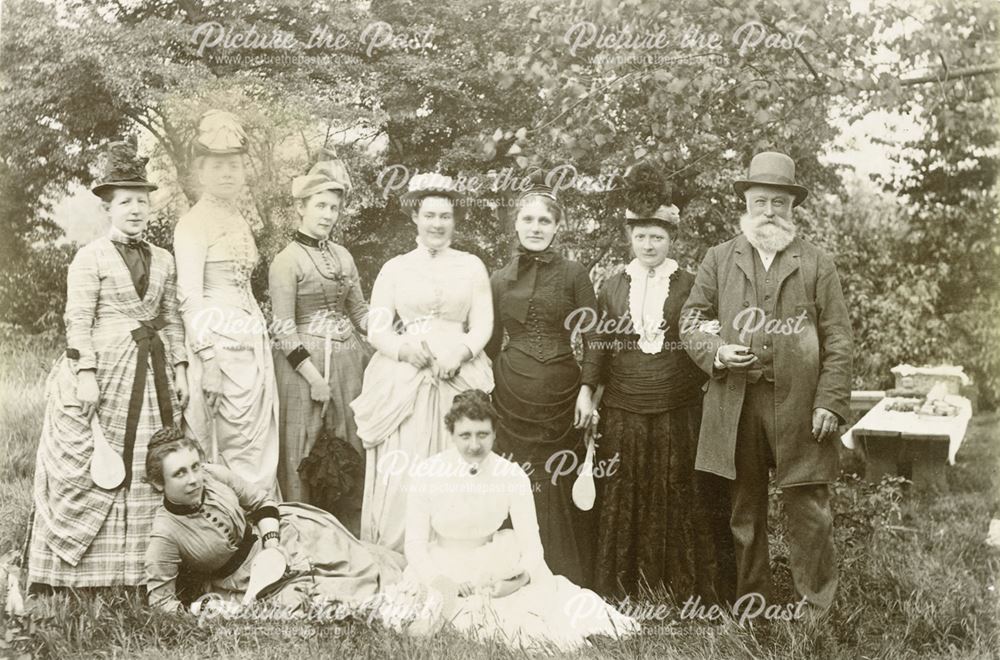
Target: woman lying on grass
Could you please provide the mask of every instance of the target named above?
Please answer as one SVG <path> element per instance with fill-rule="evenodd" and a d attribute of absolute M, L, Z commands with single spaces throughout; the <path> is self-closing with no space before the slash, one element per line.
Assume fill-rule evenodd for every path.
<path fill-rule="evenodd" d="M 156 512 L 146 558 L 147 589 L 151 606 L 173 613 L 183 607 L 177 587 L 179 578 L 198 592 L 212 591 L 236 600 L 247 591 L 255 558 L 266 549 L 276 549 L 284 559 L 287 566 L 276 582 L 270 585 L 260 594 L 292 608 L 309 605 L 302 596 L 358 605 L 374 597 L 381 587 L 399 580 L 404 562 L 399 554 L 356 539 L 333 515 L 306 504 L 286 502 L 278 505 L 264 489 L 253 486 L 223 466 L 203 463 L 202 447 L 173 427 L 159 430 L 150 441 L 146 462 L 147 479 L 163 496 L 162 505 Z"/>

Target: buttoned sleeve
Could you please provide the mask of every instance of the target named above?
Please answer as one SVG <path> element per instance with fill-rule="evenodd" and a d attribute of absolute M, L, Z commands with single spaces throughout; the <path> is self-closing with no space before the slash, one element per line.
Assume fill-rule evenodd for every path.
<path fill-rule="evenodd" d="M 420 482 L 414 479 L 406 499 L 406 531 L 404 545 L 404 551 L 408 565 L 415 571 L 419 579 L 425 584 L 429 584 L 437 574 L 429 555 L 429 548 L 431 529 L 431 495 L 426 488 L 421 488 Z"/>
<path fill-rule="evenodd" d="M 598 313 L 598 305 L 592 282 L 585 267 L 577 262 L 570 262 L 570 266 L 573 285 L 573 310 L 576 314 L 575 318 L 584 317 L 596 318 Z M 599 357 L 596 352 L 595 345 L 596 335 L 592 324 L 584 324 L 582 332 L 582 357 L 581 361 L 582 377 L 581 384 L 588 385 L 593 388 L 599 383 Z"/>
<path fill-rule="evenodd" d="M 266 490 L 255 486 L 222 465 L 205 463 L 202 468 L 220 482 L 230 487 L 236 495 L 241 508 L 248 514 L 248 519 L 255 523 L 265 517 L 278 518 L 277 503 Z"/>
<path fill-rule="evenodd" d="M 495 360 L 503 346 L 504 332 L 502 321 L 502 317 L 499 305 L 502 297 L 503 283 L 503 275 L 501 270 L 493 274 L 490 278 L 490 283 L 493 314 L 493 327 L 490 340 L 485 346 L 484 351 L 491 360 Z"/>
<path fill-rule="evenodd" d="M 272 329 L 276 345 L 292 366 L 296 367 L 310 356 L 297 332 L 296 317 L 296 308 L 298 292 L 298 284 L 302 275 L 301 265 L 295 254 L 287 249 L 275 256 L 269 268 L 269 292 L 274 323 Z"/>
<path fill-rule="evenodd" d="M 158 610 L 174 613 L 182 611 L 182 604 L 176 594 L 176 584 L 182 562 L 179 547 L 165 526 L 154 524 L 145 555 L 145 574 L 149 605 Z"/>
<path fill-rule="evenodd" d="M 181 219 L 175 227 L 174 238 L 174 250 L 177 278 L 177 293 L 179 307 L 192 348 L 205 360 L 214 356 L 214 343 L 209 316 L 210 311 L 204 297 L 204 270 L 208 254 L 209 240 L 207 229 L 208 225 L 190 213 Z"/>
<path fill-rule="evenodd" d="M 373 286 L 368 324 L 368 339 L 374 348 L 384 355 L 394 360 L 399 360 L 399 351 L 405 342 L 405 338 L 395 332 L 394 327 L 396 312 L 395 290 L 398 261 L 394 258 L 387 262 L 380 271 Z"/>
<path fill-rule="evenodd" d="M 369 310 L 361 289 L 359 273 L 353 258 L 347 249 L 338 245 L 336 248 L 344 266 L 347 290 L 344 302 L 346 313 L 360 333 L 367 332 Z"/>
<path fill-rule="evenodd" d="M 164 333 L 167 339 L 172 362 L 176 366 L 180 364 L 186 364 L 188 360 L 183 322 L 180 312 L 176 286 L 176 273 L 175 264 L 167 253 L 167 273 L 161 305 L 162 312 L 166 322 Z"/>
<path fill-rule="evenodd" d="M 86 247 L 77 252 L 68 269 L 67 282 L 67 300 L 64 318 L 67 341 L 67 355 L 70 359 L 70 366 L 74 373 L 82 370 L 97 369 L 97 357 L 92 338 L 92 330 L 96 314 L 100 291 L 100 276 L 98 259 L 94 250 Z"/>
<path fill-rule="evenodd" d="M 552 577 L 552 573 L 545 562 L 543 548 L 540 538 L 534 499 L 531 489 L 530 479 L 522 469 L 518 468 L 511 478 L 511 492 L 509 496 L 511 521 L 521 554 L 521 568 L 529 574 L 532 583 L 538 583 Z"/>
<path fill-rule="evenodd" d="M 594 388 L 605 380 L 612 353 L 611 345 L 616 337 L 610 333 L 599 333 L 595 331 L 592 336 L 589 355 L 590 359 L 584 362 L 582 382 L 590 384 Z M 613 278 L 605 280 L 597 296 L 597 318 L 599 327 L 605 327 L 604 320 L 609 311 L 609 305 L 610 289 Z"/>

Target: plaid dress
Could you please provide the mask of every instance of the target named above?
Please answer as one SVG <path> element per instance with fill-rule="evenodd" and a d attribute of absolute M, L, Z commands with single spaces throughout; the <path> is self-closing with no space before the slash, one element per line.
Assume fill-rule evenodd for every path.
<path fill-rule="evenodd" d="M 366 329 L 368 308 L 363 298 L 354 260 L 344 247 L 297 234 L 295 240 L 275 256 L 269 270 L 270 293 L 274 318 L 274 338 L 279 350 L 274 351 L 275 372 L 280 400 L 280 444 L 278 479 L 283 497 L 288 500 L 318 505 L 318 495 L 298 473 L 299 465 L 312 451 L 324 425 L 333 436 L 347 442 L 363 458 L 364 452 L 349 403 L 361 394 L 363 375 L 371 354 L 370 347 L 357 336 Z M 318 372 L 324 374 L 327 341 L 331 342 L 329 380 L 331 396 L 325 419 L 321 418 L 322 406 L 311 399 L 311 386 L 296 369 L 301 360 L 311 360 Z M 360 493 L 359 489 L 355 512 L 360 521 Z M 341 520 L 355 531 L 353 521 Z"/>
<path fill-rule="evenodd" d="M 46 384 L 47 405 L 37 454 L 34 487 L 35 514 L 29 556 L 29 581 L 56 586 L 87 587 L 142 584 L 144 580 L 144 555 L 159 497 L 144 480 L 146 448 L 151 435 L 162 426 L 151 368 L 148 372 L 134 446 L 131 484 L 114 490 L 103 490 L 92 482 L 89 469 L 94 442 L 88 421 L 82 415 L 75 395 L 77 370 L 95 368 L 100 392 L 98 419 L 110 445 L 120 453 L 124 450 L 126 423 L 139 349 L 131 334 L 141 323 L 161 316 L 167 323 L 159 334 L 165 346 L 169 391 L 174 392 L 171 366 L 187 360 L 183 329 L 177 307 L 173 258 L 167 251 L 152 245 L 147 288 L 141 300 L 126 264 L 109 237 L 102 237 L 79 250 L 68 271 L 66 318 L 67 346 L 80 354 L 78 360 L 63 356 L 51 371 Z M 180 407 L 174 406 L 175 424 Z"/>

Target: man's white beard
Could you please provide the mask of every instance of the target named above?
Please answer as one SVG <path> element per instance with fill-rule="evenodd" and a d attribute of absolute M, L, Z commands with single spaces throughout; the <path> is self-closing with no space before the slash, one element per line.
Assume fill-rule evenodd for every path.
<path fill-rule="evenodd" d="M 764 216 L 752 217 L 749 213 L 745 213 L 740 220 L 741 231 L 753 247 L 760 251 L 770 253 L 776 253 L 786 248 L 794 239 L 796 235 L 796 227 L 791 221 L 777 216 L 772 217 L 773 222 L 768 222 Z"/>

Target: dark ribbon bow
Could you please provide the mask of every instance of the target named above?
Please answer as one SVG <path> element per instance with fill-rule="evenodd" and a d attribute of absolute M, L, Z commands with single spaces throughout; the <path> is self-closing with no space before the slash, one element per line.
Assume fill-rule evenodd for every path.
<path fill-rule="evenodd" d="M 549 264 L 559 257 L 555 248 L 551 245 L 540 251 L 527 250 L 523 245 L 518 245 L 516 252 L 514 268 L 506 276 L 506 280 L 513 283 L 508 286 L 505 306 L 512 317 L 521 323 L 525 323 L 527 318 L 529 303 L 535 289 L 539 264 Z"/>
<path fill-rule="evenodd" d="M 132 477 L 132 462 L 137 429 L 145 392 L 147 373 L 151 355 L 154 383 L 161 422 L 164 427 L 173 425 L 173 411 L 167 375 L 165 347 L 157 332 L 166 326 L 166 321 L 161 315 L 150 321 L 140 321 L 140 327 L 134 329 L 131 334 L 138 347 L 136 369 L 127 412 L 123 459 L 126 473 L 121 487 L 129 487 Z"/>

